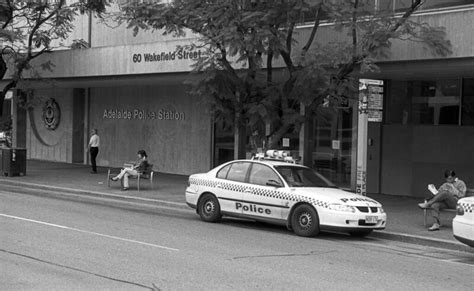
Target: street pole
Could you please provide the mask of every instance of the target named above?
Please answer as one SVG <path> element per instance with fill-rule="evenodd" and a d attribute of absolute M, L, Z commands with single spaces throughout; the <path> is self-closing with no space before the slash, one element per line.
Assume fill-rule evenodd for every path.
<path fill-rule="evenodd" d="M 367 82 L 363 79 L 359 80 L 358 117 L 358 123 L 357 146 L 357 164 L 356 187 L 356 193 L 362 195 L 366 196 L 366 192 L 367 162 L 367 156 L 368 116 L 368 112 L 367 107 L 368 103 L 367 94 L 368 90 L 368 86 Z"/>
<path fill-rule="evenodd" d="M 358 127 L 358 134 L 357 138 L 358 142 L 357 151 L 357 164 L 356 187 L 356 193 L 366 196 L 367 192 L 367 154 L 368 132 L 368 122 L 382 122 L 383 102 L 383 80 L 361 79 L 359 80 Z"/>

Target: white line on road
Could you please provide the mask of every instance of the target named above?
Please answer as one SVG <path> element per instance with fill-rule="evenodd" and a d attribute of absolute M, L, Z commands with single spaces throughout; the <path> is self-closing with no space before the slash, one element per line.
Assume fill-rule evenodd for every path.
<path fill-rule="evenodd" d="M 148 246 L 164 249 L 171 251 L 179 251 L 179 249 L 172 248 L 164 246 L 148 243 L 119 237 L 103 234 L 75 228 L 65 226 L 56 224 L 49 223 L 20 217 L 3 214 L 0 213 L 0 216 L 8 218 L 20 220 L 50 226 L 79 232 L 109 238 L 128 242 L 135 243 Z"/>

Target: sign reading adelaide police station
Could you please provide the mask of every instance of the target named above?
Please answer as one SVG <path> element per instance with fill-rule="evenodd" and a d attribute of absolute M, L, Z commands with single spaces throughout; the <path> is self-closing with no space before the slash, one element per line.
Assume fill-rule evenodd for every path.
<path fill-rule="evenodd" d="M 138 109 L 129 110 L 125 109 L 105 109 L 103 113 L 103 119 L 119 119 L 130 120 L 134 119 L 143 120 L 185 120 L 185 113 L 173 110 L 161 109 L 157 111 L 150 111 Z"/>

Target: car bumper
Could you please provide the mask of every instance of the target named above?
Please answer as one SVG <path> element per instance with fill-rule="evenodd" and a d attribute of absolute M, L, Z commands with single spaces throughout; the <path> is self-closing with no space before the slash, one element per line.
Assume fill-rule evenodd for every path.
<path fill-rule="evenodd" d="M 349 231 L 358 230 L 378 230 L 385 229 L 386 225 L 387 217 L 386 213 L 350 213 L 334 211 L 328 211 L 320 213 L 320 224 L 322 229 L 345 230 Z M 373 222 L 372 219 L 376 219 Z"/>
<path fill-rule="evenodd" d="M 467 221 L 464 221 L 468 219 L 463 219 L 457 216 L 456 216 L 453 221 L 453 236 L 459 241 L 469 246 L 474 247 L 474 226 L 471 221 L 469 224 Z"/>
<path fill-rule="evenodd" d="M 193 191 L 186 190 L 185 195 L 185 200 L 187 205 L 192 208 L 195 209 L 197 208 L 197 204 L 199 197 L 198 193 L 197 193 Z"/>

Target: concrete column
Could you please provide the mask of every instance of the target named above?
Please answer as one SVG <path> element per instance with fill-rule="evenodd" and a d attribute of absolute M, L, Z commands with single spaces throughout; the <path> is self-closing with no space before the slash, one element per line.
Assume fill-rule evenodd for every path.
<path fill-rule="evenodd" d="M 12 111 L 11 109 L 12 115 L 12 147 L 26 148 L 26 138 L 27 116 L 27 111 L 24 107 L 20 106 L 26 102 L 26 94 L 20 90 L 16 90 L 12 97 Z"/>
<path fill-rule="evenodd" d="M 72 127 L 73 131 L 72 136 L 72 163 L 84 163 L 84 152 L 85 148 L 84 135 L 84 125 L 85 121 L 84 117 L 85 105 L 85 90 L 81 88 L 73 88 L 73 114 Z"/>
<path fill-rule="evenodd" d="M 89 141 L 90 129 L 90 119 L 89 121 L 90 109 L 91 90 L 92 89 L 88 88 L 84 90 L 85 96 L 83 107 L 84 108 L 83 115 L 84 113 L 83 133 L 84 139 L 83 137 L 84 144 L 82 145 L 85 149 Z M 84 150 L 83 155 L 84 153 L 84 157 L 83 160 L 84 164 L 89 164 L 89 154 L 88 152 Z"/>

